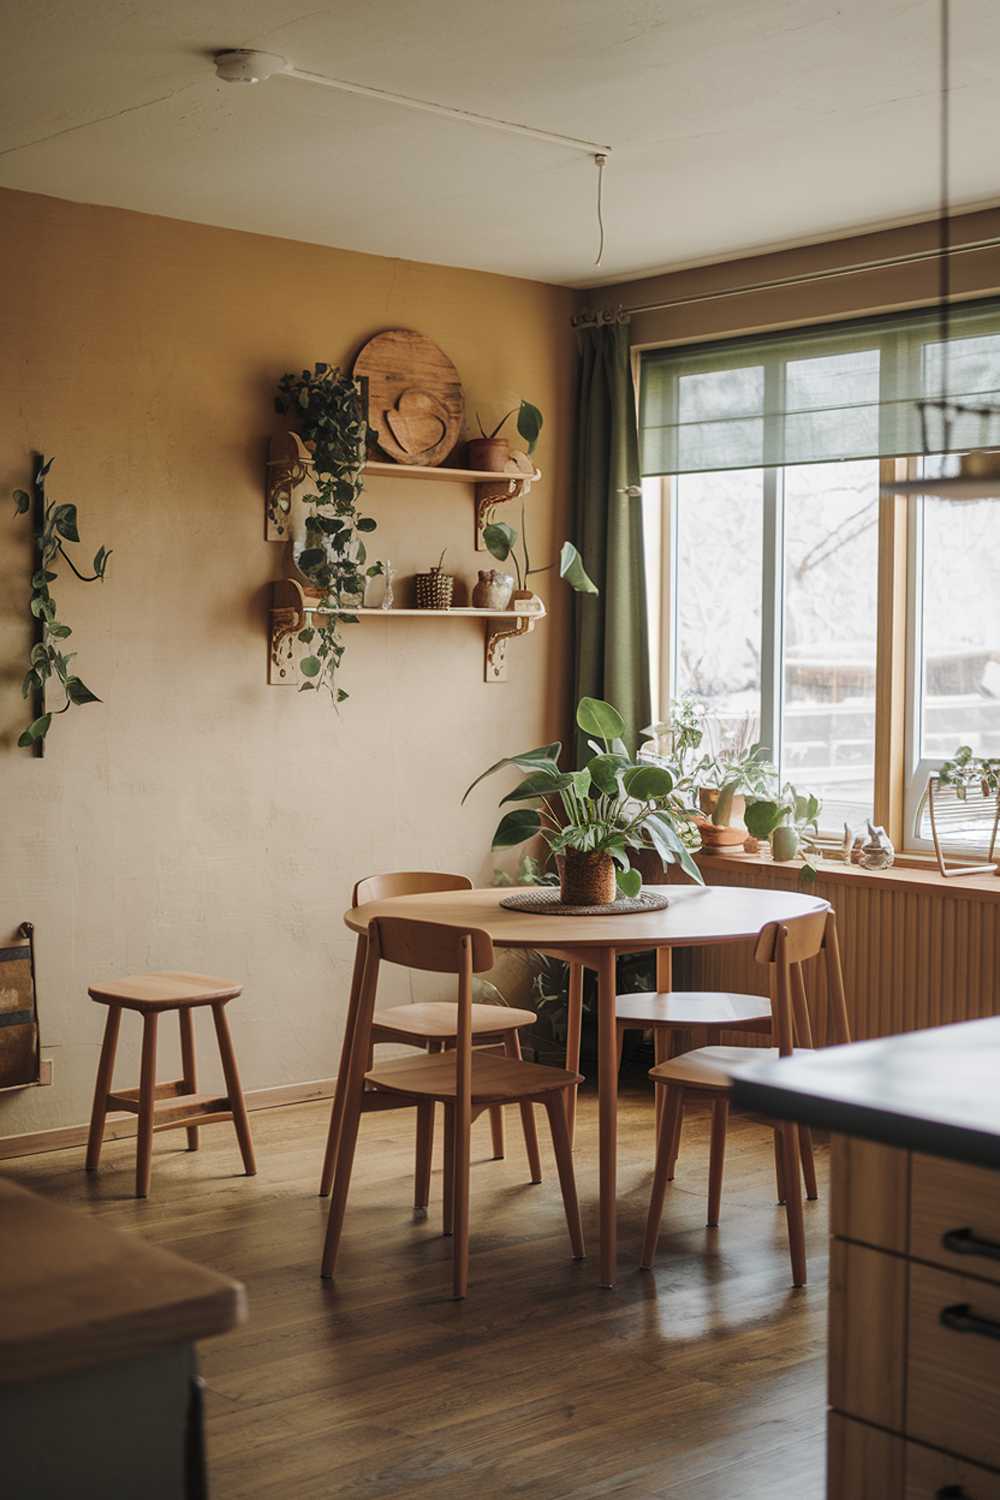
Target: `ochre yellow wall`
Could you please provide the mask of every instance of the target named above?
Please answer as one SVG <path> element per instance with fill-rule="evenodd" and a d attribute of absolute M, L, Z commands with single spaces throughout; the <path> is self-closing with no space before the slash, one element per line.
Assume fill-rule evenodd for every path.
<path fill-rule="evenodd" d="M 241 979 L 246 993 L 230 1010 L 247 1088 L 326 1077 L 335 1071 L 353 948 L 341 921 L 353 880 L 374 870 L 437 866 L 489 881 L 496 794 L 487 786 L 460 810 L 462 789 L 493 758 L 558 736 L 567 716 L 568 593 L 548 574 L 539 585 L 552 613 L 530 639 L 511 644 L 509 682 L 484 685 L 480 625 L 449 621 L 365 623 L 352 631 L 343 680 L 352 697 L 339 715 L 312 695 L 266 685 L 268 581 L 288 571 L 284 547 L 263 542 L 262 475 L 276 377 L 315 361 L 350 362 L 364 339 L 389 326 L 418 328 L 443 346 L 461 371 L 470 411 L 525 394 L 547 417 L 537 456 L 545 477 L 527 501 L 535 560 L 550 561 L 566 531 L 573 366 L 572 293 L 530 282 L 385 259 L 22 194 L 0 191 L 0 492 L 27 485 L 33 448 L 55 455 L 50 495 L 79 503 L 84 559 L 102 542 L 115 550 L 103 587 L 61 578 L 57 593 L 83 678 L 104 701 L 57 719 L 43 761 L 14 746 L 26 716 L 18 690 L 31 640 L 26 617 L 31 558 L 28 521 L 0 503 L 0 943 L 27 917 L 35 923 L 44 1052 L 55 1061 L 55 1086 L 0 1097 L 0 1135 L 79 1122 L 87 1117 L 104 1012 L 85 996 L 89 979 L 151 968 L 187 968 Z M 380 523 L 368 549 L 408 575 L 448 547 L 446 564 L 466 580 L 488 559 L 474 553 L 472 492 L 460 486 L 372 483 L 369 507 Z M 136 1028 L 125 1021 L 118 1079 L 122 1086 L 137 1083 Z M 177 1046 L 165 1027 L 162 1076 L 171 1076 Z M 207 1061 L 214 1049 L 207 1030 L 198 1049 Z"/>

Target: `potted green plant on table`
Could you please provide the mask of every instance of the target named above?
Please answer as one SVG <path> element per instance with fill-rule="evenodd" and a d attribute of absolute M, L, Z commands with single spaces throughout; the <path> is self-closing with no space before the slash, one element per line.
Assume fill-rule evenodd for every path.
<path fill-rule="evenodd" d="M 525 442 L 528 456 L 533 453 L 543 425 L 543 417 L 541 411 L 531 403 L 522 399 L 517 407 L 511 408 L 488 433 L 477 412 L 477 421 L 481 436 L 467 441 L 467 456 L 470 467 L 483 472 L 505 472 L 511 455 L 508 440 L 500 435 L 505 425 L 516 412 L 517 419 L 516 426 L 518 433 Z"/>
<path fill-rule="evenodd" d="M 499 803 L 524 803 L 503 815 L 493 837 L 492 849 L 515 847 L 539 835 L 559 864 L 561 897 L 566 906 L 609 905 L 619 896 L 635 898 L 642 889 L 642 876 L 631 864 L 632 851 L 654 850 L 665 868 L 677 863 L 693 881 L 704 883 L 679 830 L 690 814 L 674 797 L 674 779 L 666 768 L 643 763 L 630 756 L 622 738 L 626 726 L 620 713 L 609 703 L 586 697 L 577 705 L 576 724 L 589 738 L 593 755 L 581 769 L 565 773 L 559 767 L 560 741 L 503 758 L 477 777 L 464 794 L 463 803 L 482 779 L 512 765 L 526 773 L 520 784 Z"/>

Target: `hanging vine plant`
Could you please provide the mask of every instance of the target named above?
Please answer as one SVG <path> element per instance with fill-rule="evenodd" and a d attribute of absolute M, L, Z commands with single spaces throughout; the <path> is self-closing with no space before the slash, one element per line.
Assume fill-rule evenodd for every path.
<path fill-rule="evenodd" d="M 57 618 L 57 605 L 49 587 L 59 579 L 54 567 L 63 560 L 80 582 L 103 581 L 111 552 L 102 545 L 93 558 L 93 574 L 81 572 L 65 545 L 80 543 L 77 508 L 73 503 L 48 502 L 45 492 L 45 480 L 55 460 L 36 455 L 33 477 L 33 493 L 16 489 L 13 494 L 16 514 L 34 512 L 36 569 L 32 575 L 30 608 L 35 634 L 27 670 L 22 683 L 22 697 L 33 699 L 33 720 L 18 738 L 17 745 L 41 755 L 53 718 L 74 707 L 101 701 L 76 674 L 71 665 L 76 653 L 63 651 L 63 643 L 72 633 L 71 627 Z M 58 682 L 66 696 L 62 706 L 52 711 L 46 704 L 47 688 L 52 681 Z"/>
<path fill-rule="evenodd" d="M 296 556 L 296 565 L 320 597 L 319 612 L 298 635 L 299 641 L 308 648 L 299 665 L 304 680 L 299 691 L 326 690 L 337 705 L 349 696 L 336 679 L 346 650 L 341 627 L 358 622 L 350 610 L 361 605 L 367 580 L 381 572 L 381 563 L 368 565 L 363 534 L 376 530 L 375 520 L 358 512 L 369 435 L 366 388 L 335 367 L 318 361 L 313 370 L 305 369 L 300 375 L 286 374 L 279 380 L 275 406 L 279 414 L 290 415 L 312 459 L 316 494 L 306 494 L 305 544 Z"/>

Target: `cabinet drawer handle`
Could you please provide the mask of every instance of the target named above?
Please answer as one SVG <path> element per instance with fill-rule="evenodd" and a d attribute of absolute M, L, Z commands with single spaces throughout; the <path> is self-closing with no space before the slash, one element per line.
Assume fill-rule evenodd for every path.
<path fill-rule="evenodd" d="M 943 1326 L 962 1333 L 972 1333 L 1000 1341 L 1000 1322 L 974 1314 L 969 1303 L 952 1305 L 941 1310 L 939 1317 L 940 1322 Z"/>
<path fill-rule="evenodd" d="M 970 1227 L 948 1230 L 942 1237 L 942 1246 L 955 1254 L 980 1256 L 1000 1261 L 1000 1243 L 977 1236 Z"/>

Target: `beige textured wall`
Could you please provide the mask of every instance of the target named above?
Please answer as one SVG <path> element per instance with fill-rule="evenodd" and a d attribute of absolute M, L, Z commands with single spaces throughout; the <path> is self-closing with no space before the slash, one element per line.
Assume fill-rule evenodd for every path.
<path fill-rule="evenodd" d="M 62 581 L 57 591 L 86 682 L 105 700 L 57 720 L 44 761 L 14 747 L 25 716 L 18 688 L 31 638 L 25 619 L 31 558 L 27 522 L 0 503 L 0 942 L 26 917 L 36 923 L 43 1040 L 55 1064 L 55 1086 L 0 1097 L 0 1135 L 78 1122 L 87 1117 L 104 1012 L 85 997 L 89 978 L 164 966 L 235 976 L 246 986 L 231 1015 L 247 1088 L 325 1077 L 335 1069 L 353 949 L 340 920 L 354 879 L 375 870 L 436 865 L 488 880 L 496 798 L 489 787 L 462 811 L 458 799 L 471 777 L 498 755 L 558 735 L 567 715 L 568 598 L 559 583 L 541 582 L 553 614 L 528 640 L 511 645 L 508 684 L 483 684 L 481 627 L 469 622 L 377 622 L 353 631 L 343 680 L 352 697 L 339 716 L 312 696 L 266 685 L 267 582 L 286 571 L 284 548 L 262 541 L 262 468 L 276 376 L 319 359 L 349 362 L 364 339 L 387 326 L 415 327 L 440 342 L 461 371 L 470 409 L 526 394 L 547 416 L 538 456 L 545 478 L 528 500 L 536 559 L 554 557 L 567 513 L 573 294 L 534 283 L 356 254 L 3 191 L 0 242 L 0 491 L 25 484 L 34 447 L 57 456 L 49 493 L 79 503 L 85 558 L 102 542 L 115 550 L 104 586 Z M 372 484 L 370 506 L 380 523 L 369 550 L 410 574 L 448 545 L 448 564 L 464 578 L 475 577 L 472 493 L 456 485 Z M 120 1082 L 137 1082 L 136 1027 L 124 1025 Z M 164 1071 L 177 1055 L 172 1036 L 163 1038 Z"/>

